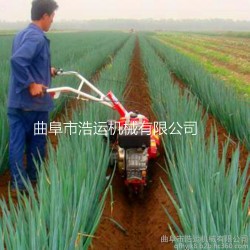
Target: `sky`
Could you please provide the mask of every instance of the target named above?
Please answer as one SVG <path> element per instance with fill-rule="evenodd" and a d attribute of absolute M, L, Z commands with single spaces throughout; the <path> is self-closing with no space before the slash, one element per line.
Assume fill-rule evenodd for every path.
<path fill-rule="evenodd" d="M 250 20 L 250 0 L 56 0 L 60 8 L 56 12 L 56 20 L 79 20 L 102 19 L 115 19 L 119 18 L 126 19 L 141 19 L 145 18 L 160 19 L 203 19 L 218 18 L 238 20 Z M 0 21 L 25 21 L 30 20 L 30 12 L 31 0 L 0 0 Z"/>

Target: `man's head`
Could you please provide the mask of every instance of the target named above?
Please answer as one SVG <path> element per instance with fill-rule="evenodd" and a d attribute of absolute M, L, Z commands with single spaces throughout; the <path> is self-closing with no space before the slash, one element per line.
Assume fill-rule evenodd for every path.
<path fill-rule="evenodd" d="M 31 13 L 31 18 L 33 22 L 39 22 L 39 26 L 43 29 L 41 30 L 48 31 L 53 21 L 54 16 L 54 12 L 58 7 L 57 3 L 53 0 L 33 0 L 32 4 Z"/>

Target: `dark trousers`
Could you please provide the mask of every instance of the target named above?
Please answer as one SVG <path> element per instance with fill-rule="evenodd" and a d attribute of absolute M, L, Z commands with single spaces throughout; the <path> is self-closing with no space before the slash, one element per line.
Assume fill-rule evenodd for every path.
<path fill-rule="evenodd" d="M 10 130 L 9 151 L 9 159 L 11 175 L 11 185 L 14 189 L 16 185 L 21 189 L 24 189 L 24 184 L 23 180 L 27 181 L 29 179 L 34 182 L 37 178 L 37 170 L 36 163 L 39 168 L 41 161 L 45 158 L 46 148 L 46 134 L 47 130 L 43 129 L 37 130 L 36 127 L 42 123 L 48 125 L 48 112 L 38 111 L 25 111 L 20 109 L 10 108 L 8 110 L 8 118 Z M 26 155 L 27 164 L 26 169 L 23 162 L 25 151 Z"/>

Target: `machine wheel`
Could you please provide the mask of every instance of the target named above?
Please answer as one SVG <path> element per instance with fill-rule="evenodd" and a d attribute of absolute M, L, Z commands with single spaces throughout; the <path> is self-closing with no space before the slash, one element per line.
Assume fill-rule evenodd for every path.
<path fill-rule="evenodd" d="M 145 195 L 144 194 L 145 187 L 142 183 L 135 191 L 135 187 L 132 185 L 128 185 L 128 195 L 130 200 L 131 200 L 135 197 L 140 198 L 138 199 L 143 200 Z"/>
<path fill-rule="evenodd" d="M 118 154 L 116 149 L 112 149 L 111 152 L 110 160 L 109 163 L 109 167 L 114 168 L 117 163 L 117 158 L 118 158 L 117 154 Z"/>
<path fill-rule="evenodd" d="M 138 196 L 140 200 L 143 200 L 145 196 L 144 194 L 145 194 L 144 190 L 145 192 L 145 186 L 142 184 L 141 184 L 138 191 Z"/>
<path fill-rule="evenodd" d="M 132 200 L 134 195 L 134 190 L 132 186 L 133 185 L 128 185 L 128 196 L 130 200 Z"/>

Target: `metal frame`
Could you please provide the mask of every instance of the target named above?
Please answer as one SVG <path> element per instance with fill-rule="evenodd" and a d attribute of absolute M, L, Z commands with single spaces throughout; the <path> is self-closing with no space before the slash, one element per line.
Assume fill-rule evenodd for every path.
<path fill-rule="evenodd" d="M 86 99 L 91 100 L 102 103 L 103 104 L 112 108 L 113 108 L 113 105 L 110 99 L 99 90 L 91 83 L 85 78 L 77 72 L 73 71 L 68 71 L 62 72 L 64 71 L 60 70 L 57 73 L 57 75 L 62 76 L 71 75 L 75 76 L 79 79 L 81 80 L 81 81 L 77 90 L 71 87 L 62 87 L 50 88 L 45 91 L 48 93 L 49 93 L 53 94 L 53 98 L 55 99 L 59 98 L 60 94 L 63 92 L 71 92 L 77 94 L 77 99 L 81 99 L 81 97 L 88 98 Z M 92 89 L 95 93 L 99 95 L 99 97 L 96 97 L 90 94 L 88 94 L 82 91 L 82 88 L 84 84 L 85 84 Z"/>

